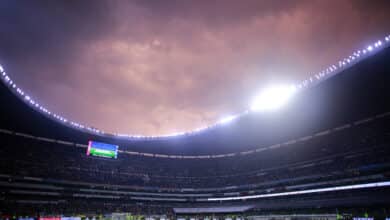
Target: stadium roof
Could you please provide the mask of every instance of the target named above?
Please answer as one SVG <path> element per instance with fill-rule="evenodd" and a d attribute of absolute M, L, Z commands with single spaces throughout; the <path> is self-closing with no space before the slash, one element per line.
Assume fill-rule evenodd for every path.
<path fill-rule="evenodd" d="M 222 154 L 257 149 L 312 134 L 370 116 L 383 113 L 383 110 L 389 110 L 389 103 L 390 93 L 384 82 L 388 82 L 389 78 L 390 39 L 388 35 L 386 38 L 355 52 L 350 56 L 341 60 L 295 86 L 299 90 L 287 107 L 275 112 L 259 112 L 247 111 L 239 115 L 231 116 L 230 123 L 218 123 L 205 130 L 187 133 L 172 137 L 152 137 L 126 136 L 104 133 L 98 129 L 81 125 L 49 111 L 17 86 L 3 68 L 0 68 L 2 82 L 1 86 L 1 103 L 5 107 L 1 108 L 1 122 L 0 129 L 6 128 L 16 132 L 21 132 L 35 136 L 58 139 L 77 143 L 86 144 L 89 139 L 118 144 L 120 148 L 140 152 L 162 154 L 195 155 Z"/>

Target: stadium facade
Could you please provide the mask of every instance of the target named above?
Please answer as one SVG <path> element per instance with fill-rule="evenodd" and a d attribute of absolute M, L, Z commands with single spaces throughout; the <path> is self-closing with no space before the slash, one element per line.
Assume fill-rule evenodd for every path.
<path fill-rule="evenodd" d="M 318 210 L 329 213 L 356 208 L 360 210 L 381 210 L 384 216 L 390 205 L 390 87 L 390 58 L 389 37 L 384 41 L 366 49 L 349 58 L 340 62 L 338 67 L 317 75 L 317 80 L 305 81 L 289 105 L 275 112 L 247 112 L 225 126 L 219 125 L 200 132 L 169 137 L 151 138 L 123 137 L 102 132 L 96 128 L 85 127 L 56 115 L 41 107 L 19 89 L 2 69 L 2 82 L 0 86 L 0 158 L 0 215 L 50 216 L 88 214 L 96 216 L 114 212 L 124 212 L 139 215 L 164 215 L 171 216 L 214 215 L 220 213 L 233 213 L 237 215 L 266 213 L 303 212 Z M 113 158 L 97 157 L 88 154 L 93 142 L 104 143 L 119 147 Z M 110 147 L 99 150 L 101 155 Z"/>

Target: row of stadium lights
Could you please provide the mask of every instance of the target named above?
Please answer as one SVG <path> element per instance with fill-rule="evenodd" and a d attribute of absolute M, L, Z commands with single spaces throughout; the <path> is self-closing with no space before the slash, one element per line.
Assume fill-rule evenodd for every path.
<path fill-rule="evenodd" d="M 355 51 L 353 54 L 339 61 L 335 64 L 331 65 L 324 70 L 303 81 L 297 85 L 291 87 L 294 89 L 302 89 L 307 87 L 328 77 L 332 74 L 336 73 L 336 71 L 347 67 L 356 62 L 360 59 L 369 55 L 376 51 L 376 49 L 381 48 L 390 44 L 390 35 L 385 37 L 383 42 L 380 40 L 371 45 L 370 45 L 363 49 Z M 60 115 L 53 113 L 33 99 L 14 83 L 4 70 L 0 64 L 0 72 L 2 76 L 2 80 L 20 96 L 28 103 L 33 107 L 51 117 L 61 122 L 66 124 L 79 129 L 88 131 L 92 133 L 99 134 L 106 134 L 104 131 L 77 123 L 69 120 Z M 174 133 L 166 135 L 154 136 L 135 135 L 119 134 L 115 134 L 115 136 L 120 137 L 132 138 L 139 139 L 149 139 L 169 137 L 184 135 L 191 135 L 232 121 L 250 112 L 249 110 L 242 113 L 226 117 L 219 121 L 214 124 L 193 130 L 191 131 Z M 253 107 L 251 111 L 255 111 Z"/>
<path fill-rule="evenodd" d="M 331 65 L 324 70 L 303 81 L 297 86 L 299 89 L 304 88 L 316 81 L 321 80 L 325 77 L 329 76 L 337 70 L 343 68 L 347 67 L 356 62 L 361 58 L 371 54 L 375 49 L 380 48 L 390 43 L 390 35 L 386 36 L 383 43 L 380 39 L 372 45 L 370 45 L 365 48 L 364 49 L 353 52 L 353 54 L 343 59 L 338 61 L 338 63 L 334 64 Z"/>

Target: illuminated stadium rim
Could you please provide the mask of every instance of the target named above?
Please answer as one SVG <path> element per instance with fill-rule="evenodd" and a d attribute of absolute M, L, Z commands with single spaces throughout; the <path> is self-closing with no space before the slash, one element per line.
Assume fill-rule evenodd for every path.
<path fill-rule="evenodd" d="M 201 132 L 235 120 L 253 111 L 247 110 L 241 113 L 233 115 L 216 122 L 216 123 L 190 131 L 175 133 L 164 135 L 150 136 L 140 135 L 116 134 L 108 133 L 102 130 L 76 122 L 69 120 L 61 115 L 52 112 L 45 107 L 41 105 L 34 99 L 17 86 L 15 83 L 4 70 L 3 66 L 0 65 L 0 72 L 3 83 L 9 87 L 14 94 L 15 94 L 34 109 L 42 113 L 48 117 L 65 125 L 74 128 L 97 135 L 115 137 L 127 139 L 155 139 L 179 136 L 188 136 L 200 133 Z M 353 52 L 352 55 L 340 60 L 336 63 L 331 65 L 319 73 L 315 74 L 299 83 L 291 86 L 298 90 L 311 87 L 353 65 L 359 61 L 365 58 L 375 54 L 380 51 L 380 49 L 386 48 L 390 46 L 390 34 L 383 39 L 375 42 L 360 50 Z"/>
<path fill-rule="evenodd" d="M 205 155 L 190 155 L 160 154 L 140 152 L 135 151 L 123 150 L 118 150 L 118 152 L 127 154 L 131 155 L 149 157 L 163 158 L 178 159 L 210 159 L 217 158 L 232 157 L 242 155 L 242 156 L 252 154 L 259 153 L 264 151 L 278 148 L 305 141 L 310 140 L 317 137 L 331 134 L 334 132 L 339 131 L 363 124 L 368 123 L 374 120 L 380 119 L 390 116 L 390 112 L 385 112 L 369 117 L 365 118 L 349 123 L 344 124 L 333 128 L 325 130 L 309 135 L 286 141 L 286 142 L 275 144 L 268 146 L 257 146 L 252 150 L 230 153 L 223 154 Z M 5 129 L 0 129 L 0 133 L 19 136 L 26 138 L 33 139 L 40 141 L 62 144 L 63 145 L 79 147 L 84 148 L 88 148 L 88 145 L 56 139 L 49 138 L 40 136 L 35 136 L 31 134 L 23 133 Z"/>
<path fill-rule="evenodd" d="M 382 182 L 378 182 L 362 184 L 346 185 L 342 186 L 330 187 L 314 189 L 303 190 L 277 193 L 262 194 L 246 196 L 226 197 L 212 198 L 208 198 L 207 201 L 228 201 L 237 200 L 256 199 L 261 198 L 278 197 L 287 196 L 298 195 L 315 193 L 328 192 L 343 191 L 345 190 L 364 189 L 382 187 L 389 187 L 390 185 L 390 181 L 384 181 Z"/>

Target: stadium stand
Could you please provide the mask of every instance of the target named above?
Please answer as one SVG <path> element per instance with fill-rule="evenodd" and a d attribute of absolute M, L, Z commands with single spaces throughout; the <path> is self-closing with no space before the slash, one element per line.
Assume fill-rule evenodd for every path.
<path fill-rule="evenodd" d="M 10 86 L 5 83 L 0 84 L 0 145 L 0 213 L 8 215 L 70 215 L 83 214 L 100 215 L 112 212 L 128 212 L 139 215 L 158 215 L 175 216 L 205 214 L 232 213 L 240 215 L 248 214 L 281 213 L 291 210 L 331 210 L 364 207 L 368 210 L 387 210 L 390 203 L 390 91 L 387 85 L 390 81 L 390 48 L 386 47 L 332 76 L 302 90 L 288 107 L 278 112 L 268 113 L 252 113 L 245 115 L 227 126 L 218 126 L 193 135 L 152 139 L 121 138 L 110 134 L 99 134 L 72 127 L 48 117 L 17 97 Z M 94 140 L 119 145 L 118 158 L 114 159 L 86 156 L 88 140 Z"/>

